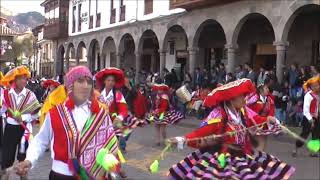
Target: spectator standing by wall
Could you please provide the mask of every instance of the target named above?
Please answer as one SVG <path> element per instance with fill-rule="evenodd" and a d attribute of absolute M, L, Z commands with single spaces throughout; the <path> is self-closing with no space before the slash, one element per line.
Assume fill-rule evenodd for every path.
<path fill-rule="evenodd" d="M 299 75 L 297 70 L 297 66 L 294 64 L 292 64 L 289 71 L 289 85 L 290 91 L 289 93 L 291 98 L 292 98 L 296 99 L 297 91 L 297 87 L 298 75 Z"/>
<path fill-rule="evenodd" d="M 247 63 L 245 65 L 245 69 L 246 69 L 248 73 L 246 77 L 246 78 L 250 79 L 255 85 L 257 82 L 257 76 L 255 72 L 253 71 L 252 66 Z"/>

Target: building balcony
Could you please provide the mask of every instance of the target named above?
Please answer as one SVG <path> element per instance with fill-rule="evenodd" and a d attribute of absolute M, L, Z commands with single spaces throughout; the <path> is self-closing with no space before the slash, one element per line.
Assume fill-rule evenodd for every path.
<path fill-rule="evenodd" d="M 175 8 L 182 8 L 188 10 L 196 9 L 205 7 L 210 6 L 220 5 L 225 4 L 232 2 L 239 1 L 243 1 L 241 0 L 171 0 L 170 3 L 170 7 Z"/>
<path fill-rule="evenodd" d="M 44 38 L 47 39 L 55 39 L 68 37 L 68 23 L 66 22 L 60 22 L 59 19 L 54 19 L 56 20 L 50 20 L 49 23 L 44 25 Z"/>

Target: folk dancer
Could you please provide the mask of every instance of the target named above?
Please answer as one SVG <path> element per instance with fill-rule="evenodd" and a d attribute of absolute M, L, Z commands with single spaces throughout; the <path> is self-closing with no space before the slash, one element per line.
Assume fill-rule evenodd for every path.
<path fill-rule="evenodd" d="M 65 84 L 68 94 L 66 101 L 53 107 L 46 116 L 44 123 L 39 132 L 31 143 L 27 152 L 26 160 L 17 164 L 15 168 L 18 175 L 26 175 L 30 168 L 34 166 L 37 161 L 51 142 L 52 162 L 52 168 L 49 176 L 49 180 L 57 180 L 61 179 L 66 180 L 87 179 L 105 179 L 106 173 L 110 173 L 113 168 L 108 168 L 98 158 L 102 151 L 110 156 L 113 161 L 117 161 L 116 155 L 118 150 L 117 139 L 115 135 L 110 117 L 105 109 L 101 107 L 97 99 L 93 98 L 93 84 L 92 75 L 89 69 L 83 66 L 77 66 L 69 70 L 66 75 Z"/>
<path fill-rule="evenodd" d="M 155 98 L 153 105 L 153 109 L 151 111 L 151 116 L 147 117 L 146 121 L 154 121 L 155 125 L 156 135 L 156 145 L 159 146 L 163 143 L 166 138 L 166 127 L 167 125 L 176 123 L 182 119 L 183 119 L 183 114 L 178 111 L 175 110 L 170 107 L 169 92 L 170 88 L 167 85 L 163 84 L 154 84 L 152 87 L 152 91 L 154 92 L 156 97 Z M 162 141 L 161 139 L 162 136 Z"/>
<path fill-rule="evenodd" d="M 311 137 L 313 140 L 320 139 L 320 117 L 319 112 L 320 106 L 319 108 L 320 98 L 320 77 L 316 76 L 308 80 L 303 86 L 306 93 L 304 97 L 303 110 L 303 115 L 304 115 L 302 123 L 302 131 L 300 135 L 303 138 L 308 138 L 308 137 L 311 132 L 312 137 Z M 296 141 L 295 148 L 292 153 L 293 156 L 296 157 L 298 152 L 298 149 L 304 145 L 305 144 L 301 141 Z M 310 156 L 315 157 L 317 157 L 317 154 L 311 153 Z"/>
<path fill-rule="evenodd" d="M 253 120 L 257 123 L 265 123 L 266 121 L 274 123 L 276 119 L 270 116 L 266 117 L 261 117 L 255 113 L 246 106 L 245 95 L 249 94 L 255 91 L 253 83 L 248 79 L 240 79 L 221 86 L 213 90 L 204 101 L 204 106 L 213 109 L 209 115 L 202 123 L 200 128 L 182 137 L 171 138 L 170 142 L 178 143 L 178 146 L 183 147 L 183 143 L 191 147 L 198 149 L 187 156 L 186 158 L 170 168 L 169 173 L 169 179 L 261 179 L 288 179 L 294 173 L 295 169 L 273 156 L 260 151 L 255 154 L 250 139 L 250 135 L 246 129 L 255 125 Z M 214 138 L 213 135 L 220 136 Z"/>
<path fill-rule="evenodd" d="M 28 147 L 29 142 L 32 136 L 32 121 L 37 118 L 37 112 L 40 107 L 40 105 L 34 93 L 25 87 L 30 76 L 31 75 L 27 67 L 23 66 L 18 66 L 6 74 L 2 81 L 2 83 L 6 85 L 10 85 L 10 88 L 5 89 L 3 94 L 4 100 L 2 110 L 5 111 L 7 116 L 3 139 L 2 162 L 1 161 L 2 169 L 2 174 L 6 174 L 6 169 L 12 166 L 15 160 L 16 152 L 18 145 L 18 150 L 17 157 L 18 161 L 23 161 L 26 157 L 26 151 Z M 25 177 L 20 177 L 23 179 Z"/>
<path fill-rule="evenodd" d="M 275 115 L 275 107 L 273 99 L 271 98 L 269 88 L 267 84 L 261 84 L 257 86 L 258 92 L 259 93 L 254 93 L 253 97 L 252 97 L 248 100 L 252 102 L 247 102 L 248 107 L 254 111 L 260 116 L 265 117 L 271 116 L 274 117 Z M 267 135 L 274 134 L 278 134 L 281 132 L 281 128 L 278 126 L 273 124 L 273 125 L 269 124 L 262 127 L 256 128 L 258 129 L 254 131 L 255 137 L 254 138 L 258 141 L 258 145 L 257 150 L 261 151 L 265 151 L 267 140 Z"/>

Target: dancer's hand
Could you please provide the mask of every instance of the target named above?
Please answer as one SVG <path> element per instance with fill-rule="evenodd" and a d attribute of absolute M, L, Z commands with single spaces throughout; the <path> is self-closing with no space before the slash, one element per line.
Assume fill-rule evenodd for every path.
<path fill-rule="evenodd" d="M 31 169 L 32 165 L 30 161 L 29 160 L 25 160 L 25 161 L 20 162 L 15 165 L 14 168 L 16 170 L 16 174 L 20 176 L 26 176 L 29 170 Z"/>
<path fill-rule="evenodd" d="M 267 122 L 268 121 L 274 124 L 276 123 L 276 118 L 272 116 L 268 116 L 267 118 Z"/>

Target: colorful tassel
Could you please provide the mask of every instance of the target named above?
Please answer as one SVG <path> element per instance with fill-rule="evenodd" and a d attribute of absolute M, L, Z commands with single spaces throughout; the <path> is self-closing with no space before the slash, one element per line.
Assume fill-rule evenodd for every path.
<path fill-rule="evenodd" d="M 218 156 L 218 161 L 221 168 L 224 168 L 226 165 L 226 161 L 225 154 L 223 153 Z"/>
<path fill-rule="evenodd" d="M 149 170 L 152 174 L 155 174 L 159 172 L 159 167 L 160 163 L 159 165 L 159 160 L 156 160 L 150 165 Z"/>
<path fill-rule="evenodd" d="M 150 116 L 149 121 L 154 121 L 154 116 Z"/>
<path fill-rule="evenodd" d="M 78 175 L 80 172 L 80 165 L 78 160 L 74 158 L 72 159 L 71 160 L 73 166 L 74 172 L 76 172 Z"/>
<path fill-rule="evenodd" d="M 119 149 L 117 153 L 119 158 L 119 159 L 122 164 L 126 162 L 126 161 L 121 151 Z"/>
<path fill-rule="evenodd" d="M 319 152 L 320 148 L 320 139 L 316 139 L 318 140 L 311 140 L 307 143 L 307 147 L 309 150 L 310 151 L 314 153 L 315 153 Z"/>
<path fill-rule="evenodd" d="M 89 180 L 89 178 L 85 169 L 81 166 L 80 169 L 79 175 L 81 180 Z"/>
<path fill-rule="evenodd" d="M 113 113 L 111 117 L 113 118 L 117 117 L 117 113 Z"/>

